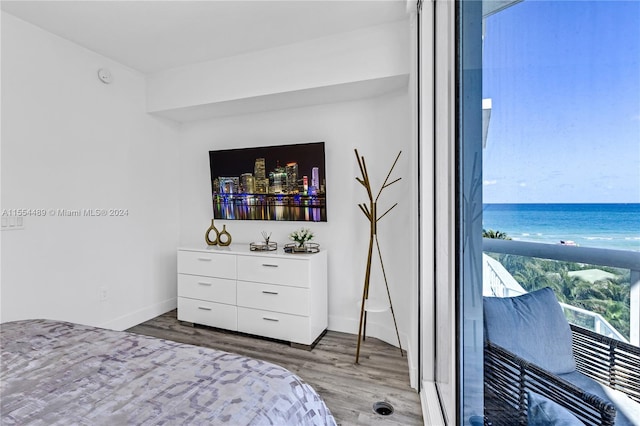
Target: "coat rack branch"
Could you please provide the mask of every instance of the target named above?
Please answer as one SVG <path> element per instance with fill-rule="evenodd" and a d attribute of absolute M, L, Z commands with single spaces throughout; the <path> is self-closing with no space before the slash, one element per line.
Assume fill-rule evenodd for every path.
<path fill-rule="evenodd" d="M 388 213 L 395 207 L 399 204 L 396 203 L 391 207 L 383 214 L 379 217 L 378 216 L 377 221 L 379 221 Z"/>
<path fill-rule="evenodd" d="M 358 206 L 368 219 L 371 220 L 371 215 L 368 209 L 365 205 L 361 204 L 358 205 Z"/>
<path fill-rule="evenodd" d="M 401 150 L 396 157 L 396 158 L 389 171 L 381 187 L 375 200 L 377 202 L 378 198 L 379 198 L 383 190 L 388 186 L 387 183 L 392 172 L 396 165 L 401 154 Z M 398 178 L 393 182 L 388 185 L 390 185 L 400 180 L 402 178 Z"/>
<path fill-rule="evenodd" d="M 383 189 L 390 186 L 395 183 L 401 180 L 401 178 L 399 178 L 395 180 L 385 185 L 384 185 L 382 189 Z"/>

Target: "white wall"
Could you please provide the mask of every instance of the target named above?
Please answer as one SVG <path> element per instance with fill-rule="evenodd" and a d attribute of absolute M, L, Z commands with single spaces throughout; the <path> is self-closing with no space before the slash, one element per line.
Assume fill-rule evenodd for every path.
<path fill-rule="evenodd" d="M 348 83 L 384 79 L 409 73 L 409 56 L 407 21 L 399 21 L 349 32 L 202 63 L 193 64 L 152 74 L 148 80 L 148 111 L 157 112 L 256 97 L 300 91 L 313 88 L 333 86 Z"/>
<path fill-rule="evenodd" d="M 357 148 L 366 161 L 374 190 L 379 189 L 399 151 L 403 152 L 392 176 L 403 179 L 385 190 L 379 200 L 381 213 L 396 203 L 400 204 L 379 223 L 379 239 L 404 348 L 407 348 L 407 339 L 412 340 L 412 349 L 416 349 L 415 336 L 410 335 L 416 280 L 417 261 L 412 241 L 416 240 L 416 189 L 415 144 L 411 137 L 411 117 L 409 97 L 405 90 L 372 99 L 220 118 L 186 124 L 181 142 L 180 188 L 181 198 L 180 244 L 184 246 L 205 246 L 204 235 L 212 216 L 210 177 L 208 152 L 212 150 L 321 141 L 325 142 L 327 174 L 327 223 L 249 221 L 216 221 L 217 227 L 226 226 L 235 242 L 261 241 L 261 230 L 272 232 L 272 239 L 281 244 L 288 243 L 287 234 L 303 225 L 312 228 L 321 247 L 328 250 L 329 274 L 329 329 L 357 333 L 368 240 L 369 224 L 356 204 L 367 201 L 365 189 L 354 179 L 360 174 L 353 149 Z M 371 314 L 368 321 L 368 334 L 398 344 L 391 316 L 387 313 Z M 385 299 L 386 293 L 379 268 L 374 270 L 371 294 Z"/>
<path fill-rule="evenodd" d="M 26 217 L 24 230 L 2 232 L 1 321 L 39 317 L 59 319 L 123 329 L 171 309 L 176 297 L 175 253 L 178 231 L 178 127 L 145 114 L 145 76 L 6 14 L 2 12 L 2 198 L 2 209 L 128 209 L 126 217 L 54 217 L 48 212 L 45 217 Z M 113 83 L 107 86 L 97 79 L 97 69 L 107 66 L 113 74 Z M 103 290 L 107 297 L 100 301 Z"/>

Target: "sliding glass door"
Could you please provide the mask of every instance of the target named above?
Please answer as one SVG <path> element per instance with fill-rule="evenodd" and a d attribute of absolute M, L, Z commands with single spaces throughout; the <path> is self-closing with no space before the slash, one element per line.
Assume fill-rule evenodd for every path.
<path fill-rule="evenodd" d="M 484 412 L 483 377 L 483 296 L 512 296 L 515 286 L 522 293 L 546 286 L 554 289 L 569 321 L 611 334 L 637 345 L 640 338 L 640 270 L 634 265 L 621 266 L 600 249 L 640 252 L 640 96 L 640 3 L 625 1 L 454 0 L 423 2 L 421 16 L 421 78 L 422 306 L 422 379 L 434 383 L 445 424 L 482 424 Z M 488 263 L 507 260 L 500 283 L 507 290 L 497 293 L 483 278 Z M 579 263 L 561 262 L 573 245 L 589 255 Z M 483 252 L 483 246 L 500 248 L 499 255 Z M 489 238 L 509 239 L 498 246 Z M 529 259 L 534 256 L 550 260 Z"/>
<path fill-rule="evenodd" d="M 469 424 L 476 418 L 481 425 L 484 408 L 483 393 L 483 332 L 482 297 L 482 180 L 482 81 L 483 75 L 482 52 L 483 1 L 462 1 L 458 3 L 456 37 L 457 43 L 456 80 L 456 165 L 455 201 L 456 223 L 456 273 L 458 340 L 459 400 L 458 410 L 459 424 Z"/>

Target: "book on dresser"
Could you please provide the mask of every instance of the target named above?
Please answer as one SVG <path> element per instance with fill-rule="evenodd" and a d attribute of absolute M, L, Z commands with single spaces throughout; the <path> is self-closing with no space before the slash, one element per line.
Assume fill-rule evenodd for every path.
<path fill-rule="evenodd" d="M 281 251 L 260 252 L 250 251 L 249 245 L 235 244 L 228 247 L 179 248 L 177 253 L 178 275 L 178 320 L 286 341 L 294 346 L 311 349 L 327 329 L 328 322 L 327 267 L 327 254 L 325 250 L 312 254 L 286 254 Z"/>

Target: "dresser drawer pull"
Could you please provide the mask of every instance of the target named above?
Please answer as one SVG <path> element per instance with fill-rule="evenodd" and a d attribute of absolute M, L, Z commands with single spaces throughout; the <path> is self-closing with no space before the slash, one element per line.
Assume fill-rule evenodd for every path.
<path fill-rule="evenodd" d="M 267 264 L 263 263 L 262 266 L 267 267 L 277 267 L 280 265 L 274 264 Z"/>
<path fill-rule="evenodd" d="M 275 322 L 279 322 L 279 319 L 271 318 L 267 317 L 263 317 L 264 320 L 269 321 Z"/>
<path fill-rule="evenodd" d="M 212 286 L 212 283 L 206 282 L 198 282 L 199 285 L 208 286 Z"/>
<path fill-rule="evenodd" d="M 206 311 L 210 311 L 213 309 L 211 308 L 199 306 L 198 309 Z"/>
<path fill-rule="evenodd" d="M 212 261 L 212 258 L 203 258 L 201 257 L 197 259 L 200 261 Z"/>
<path fill-rule="evenodd" d="M 278 295 L 278 292 L 270 291 L 262 291 L 262 293 L 267 294 L 274 295 Z"/>

